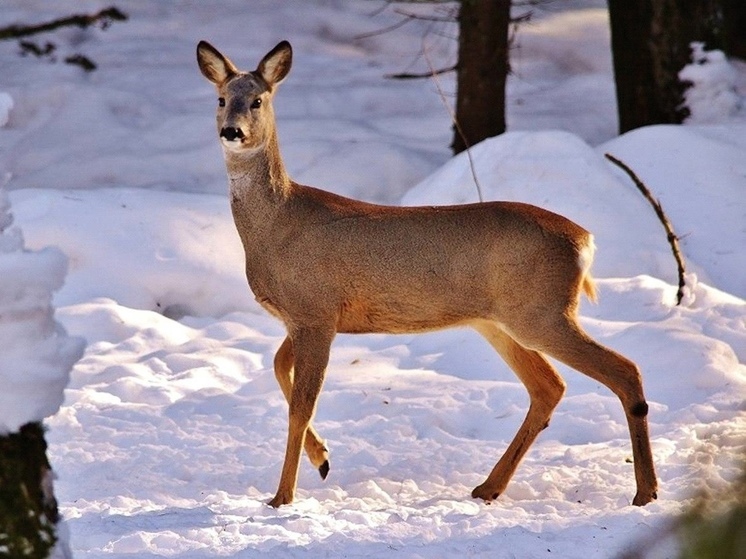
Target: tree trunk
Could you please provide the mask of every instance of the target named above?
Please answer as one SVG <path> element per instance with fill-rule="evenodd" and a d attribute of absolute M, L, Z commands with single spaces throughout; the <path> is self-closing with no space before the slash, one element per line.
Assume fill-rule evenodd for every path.
<path fill-rule="evenodd" d="M 57 504 L 52 491 L 51 480 L 51 470 L 46 454 L 46 445 L 42 423 L 29 423 L 20 428 L 20 432 L 0 436 L 0 554 L 4 557 L 19 557 L 44 558 L 49 556 L 56 542 L 56 525 L 59 519 Z"/>
<path fill-rule="evenodd" d="M 723 0 L 723 11 L 725 30 L 725 50 L 728 55 L 738 57 L 746 61 L 746 0 Z"/>
<path fill-rule="evenodd" d="M 620 133 L 651 124 L 680 123 L 689 115 L 683 104 L 686 85 L 679 80 L 678 73 L 690 61 L 691 41 L 703 41 L 708 48 L 723 48 L 724 33 L 721 0 L 608 0 Z"/>
<path fill-rule="evenodd" d="M 459 15 L 459 47 L 457 73 L 456 123 L 452 145 L 454 155 L 486 138 L 502 134 L 505 130 L 505 87 L 508 70 L 508 34 L 510 19 L 510 0 L 462 0 Z"/>

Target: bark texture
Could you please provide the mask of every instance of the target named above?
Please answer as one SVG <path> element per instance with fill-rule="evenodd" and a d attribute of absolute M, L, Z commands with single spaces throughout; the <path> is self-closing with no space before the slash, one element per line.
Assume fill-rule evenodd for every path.
<path fill-rule="evenodd" d="M 620 134 L 642 126 L 657 124 L 679 124 L 688 116 L 688 110 L 683 106 L 684 92 L 688 85 L 679 79 L 678 74 L 683 67 L 690 62 L 691 46 L 692 41 L 703 41 L 708 49 L 717 48 L 722 49 L 724 45 L 724 23 L 721 0 L 608 0 Z"/>
<path fill-rule="evenodd" d="M 48 557 L 56 542 L 56 525 L 59 519 L 57 503 L 52 490 L 52 473 L 46 454 L 47 445 L 44 436 L 44 430 L 41 423 L 30 423 L 23 426 L 18 433 L 0 436 L 0 556 L 12 558 L 18 557 L 43 558 Z"/>
<path fill-rule="evenodd" d="M 510 0 L 462 0 L 459 16 L 459 51 L 457 69 L 457 87 L 456 120 L 452 145 L 454 155 L 487 138 L 501 134 L 506 130 L 505 111 L 505 87 L 508 70 L 508 33 L 510 21 Z"/>

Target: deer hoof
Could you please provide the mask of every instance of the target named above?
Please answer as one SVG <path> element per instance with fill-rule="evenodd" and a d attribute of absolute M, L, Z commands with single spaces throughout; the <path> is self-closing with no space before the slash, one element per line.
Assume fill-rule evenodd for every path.
<path fill-rule="evenodd" d="M 654 491 L 649 493 L 644 493 L 638 492 L 635 496 L 633 500 L 632 504 L 636 506 L 644 506 L 652 501 L 657 499 L 657 493 L 658 492 Z"/>
<path fill-rule="evenodd" d="M 325 460 L 318 469 L 320 475 L 323 481 L 326 479 L 329 473 L 330 468 L 330 464 L 328 460 Z"/>
<path fill-rule="evenodd" d="M 277 508 L 283 505 L 291 504 L 293 500 L 292 496 L 283 495 L 278 493 L 274 498 L 267 503 L 270 507 Z"/>
<path fill-rule="evenodd" d="M 495 500 L 500 496 L 500 492 L 490 490 L 483 485 L 480 485 L 473 490 L 471 496 L 476 499 L 477 498 L 484 500 L 488 504 Z"/>

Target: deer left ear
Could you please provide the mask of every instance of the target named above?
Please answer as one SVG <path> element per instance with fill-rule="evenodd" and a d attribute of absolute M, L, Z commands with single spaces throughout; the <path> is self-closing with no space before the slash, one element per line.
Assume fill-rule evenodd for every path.
<path fill-rule="evenodd" d="M 292 47 L 288 41 L 282 41 L 271 50 L 261 61 L 258 66 L 256 71 L 267 83 L 271 87 L 278 85 L 283 81 L 289 72 L 292 64 Z"/>

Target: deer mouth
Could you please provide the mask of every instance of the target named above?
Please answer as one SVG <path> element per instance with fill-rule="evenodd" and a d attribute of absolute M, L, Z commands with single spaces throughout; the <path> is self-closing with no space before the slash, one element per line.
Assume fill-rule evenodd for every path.
<path fill-rule="evenodd" d="M 230 140 L 221 135 L 220 140 L 225 153 L 244 154 L 252 154 L 258 151 L 264 147 L 264 144 L 255 145 L 257 144 L 251 143 L 248 138 L 237 138 Z"/>
<path fill-rule="evenodd" d="M 238 127 L 231 127 L 228 126 L 221 128 L 219 136 L 223 146 L 229 149 L 236 150 L 241 148 L 245 141 L 246 137 L 242 129 Z"/>
<path fill-rule="evenodd" d="M 222 146 L 227 149 L 233 151 L 239 151 L 244 147 L 243 143 L 244 143 L 243 139 L 234 139 L 230 140 L 222 136 L 220 138 Z"/>

